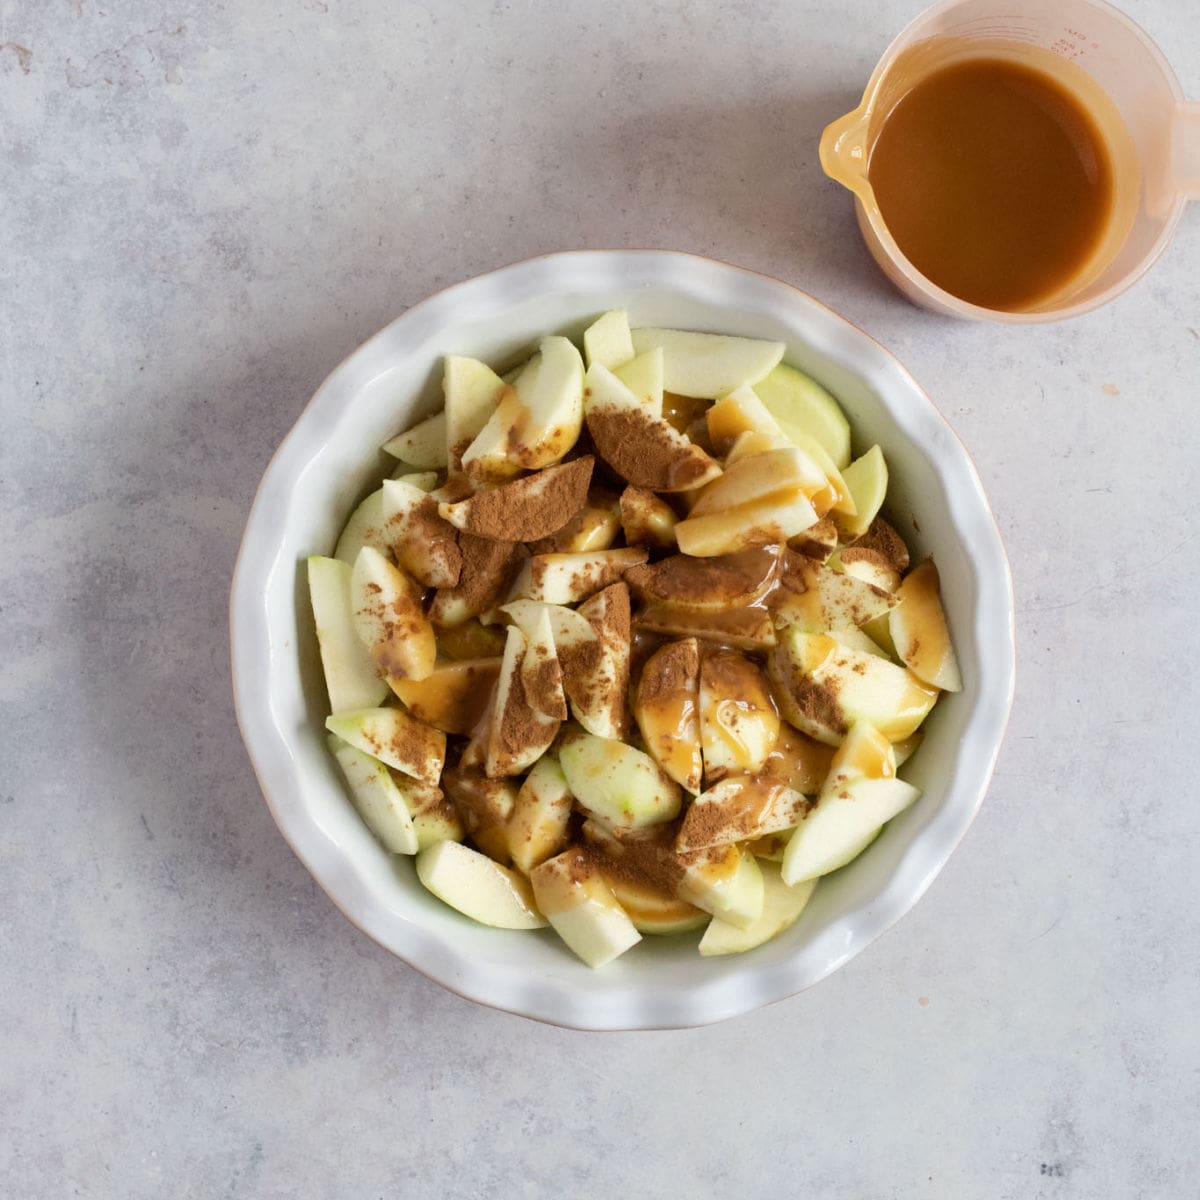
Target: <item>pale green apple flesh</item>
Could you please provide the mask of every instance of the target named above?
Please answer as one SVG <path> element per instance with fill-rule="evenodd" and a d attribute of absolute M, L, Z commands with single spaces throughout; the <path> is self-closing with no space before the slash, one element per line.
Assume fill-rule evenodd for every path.
<path fill-rule="evenodd" d="M 699 951 L 702 956 L 717 956 L 744 952 L 763 944 L 793 925 L 804 911 L 816 886 L 816 880 L 806 881 L 791 887 L 784 883 L 779 866 L 769 861 L 761 861 L 759 865 L 763 877 L 764 895 L 762 910 L 757 920 L 744 928 L 715 917 L 710 922 L 700 942 Z"/>
<path fill-rule="evenodd" d="M 386 554 L 389 550 L 384 531 L 383 494 L 381 489 L 373 492 L 360 502 L 345 525 L 336 545 L 333 557 L 353 567 L 360 550 L 367 545 Z"/>
<path fill-rule="evenodd" d="M 780 363 L 766 376 L 755 383 L 754 388 L 766 407 L 786 431 L 792 426 L 816 439 L 824 447 L 839 470 L 848 466 L 851 460 L 851 434 L 849 422 L 835 399 L 813 379 L 793 367 Z"/>
<path fill-rule="evenodd" d="M 853 500 L 854 514 L 837 513 L 835 519 L 843 540 L 850 540 L 863 535 L 877 516 L 886 496 L 888 484 L 888 473 L 886 463 L 880 447 L 876 445 L 860 458 L 853 461 L 843 472 L 843 478 Z"/>
<path fill-rule="evenodd" d="M 758 862 L 750 852 L 736 846 L 728 845 L 681 856 L 685 868 L 676 892 L 681 898 L 739 928 L 748 928 L 761 916 L 764 900 L 763 876 Z"/>
<path fill-rule="evenodd" d="M 364 545 L 352 570 L 350 588 L 352 612 L 358 636 L 378 666 L 388 675 L 420 680 L 431 674 L 436 658 L 436 643 L 433 629 L 422 607 L 419 590 L 411 579 L 377 550 Z"/>
<path fill-rule="evenodd" d="M 388 480 L 382 485 L 384 534 L 398 565 L 426 587 L 451 588 L 458 583 L 462 565 L 462 558 L 455 529 L 439 515 L 439 505 L 428 492 L 402 480 Z"/>
<path fill-rule="evenodd" d="M 452 471 L 460 469 L 463 454 L 485 426 L 497 408 L 505 383 L 490 367 L 476 359 L 448 354 L 444 359 L 443 386 L 445 404 L 448 465 Z"/>
<path fill-rule="evenodd" d="M 525 563 L 512 588 L 512 599 L 528 599 L 556 605 L 578 604 L 621 578 L 627 569 L 647 562 L 648 554 L 644 548 L 627 547 L 615 549 L 575 553 L 555 553 L 534 555 Z"/>
<path fill-rule="evenodd" d="M 597 968 L 609 963 L 641 940 L 641 936 L 622 908 L 586 851 L 576 848 L 564 852 L 534 868 L 530 873 L 530 880 L 538 907 L 554 929 L 571 950 L 590 967 Z"/>
<path fill-rule="evenodd" d="M 379 705 L 387 693 L 387 684 L 380 669 L 359 637 L 353 614 L 351 598 L 352 567 L 337 559 L 312 556 L 307 561 L 307 575 L 321 660 L 332 713 Z"/>
<path fill-rule="evenodd" d="M 416 872 L 421 883 L 432 893 L 452 908 L 482 924 L 502 929 L 532 929 L 545 927 L 547 921 L 538 911 L 530 884 L 522 875 L 495 862 L 483 854 L 457 842 L 443 840 L 421 851 L 416 858 Z"/>
<path fill-rule="evenodd" d="M 389 455 L 422 470 L 444 468 L 448 465 L 447 444 L 447 417 L 444 409 L 386 442 L 382 448 Z"/>
<path fill-rule="evenodd" d="M 565 847 L 573 798 L 560 765 L 553 757 L 543 756 L 532 768 L 521 784 L 508 820 L 508 844 L 514 864 L 526 874 Z"/>
<path fill-rule="evenodd" d="M 622 383 L 656 416 L 662 416 L 663 399 L 664 355 L 661 347 L 654 347 L 622 364 L 611 368 L 617 379 Z"/>
<path fill-rule="evenodd" d="M 667 775 L 649 755 L 623 742 L 580 733 L 565 740 L 559 751 L 560 762 L 569 787 L 577 802 L 586 812 L 614 830 L 639 830 L 671 820 L 680 812 L 681 796 L 679 785 Z"/>
<path fill-rule="evenodd" d="M 446 735 L 420 722 L 398 707 L 357 709 L 332 715 L 326 719 L 326 729 L 361 751 L 378 759 L 406 775 L 433 784 L 439 783 L 445 761 Z"/>
<path fill-rule="evenodd" d="M 803 795 L 785 785 L 745 775 L 726 778 L 697 797 L 690 804 L 676 839 L 676 849 L 683 853 L 747 841 L 794 828 L 807 810 L 809 803 Z"/>
<path fill-rule="evenodd" d="M 355 807 L 364 822 L 384 848 L 393 853 L 408 855 L 417 853 L 419 846 L 417 835 L 405 799 L 385 764 L 342 740 L 335 735 L 329 734 L 326 742 L 340 767 Z"/>
<path fill-rule="evenodd" d="M 780 362 L 785 348 L 783 343 L 715 334 L 657 328 L 641 328 L 632 331 L 633 348 L 638 355 L 659 346 L 664 352 L 664 389 L 688 397 L 714 399 L 725 395 L 746 384 L 752 384 L 763 378 Z"/>
<path fill-rule="evenodd" d="M 583 335 L 584 349 L 588 367 L 597 362 L 612 370 L 634 359 L 634 353 L 627 312 L 623 310 L 613 310 L 605 313 L 586 329 Z"/>

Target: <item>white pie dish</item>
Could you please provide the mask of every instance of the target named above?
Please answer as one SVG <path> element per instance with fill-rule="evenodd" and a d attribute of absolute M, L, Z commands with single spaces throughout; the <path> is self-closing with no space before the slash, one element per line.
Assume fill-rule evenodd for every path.
<path fill-rule="evenodd" d="M 1012 586 L 1007 560 L 977 474 L 962 444 L 905 369 L 881 345 L 808 296 L 781 282 L 702 258 L 654 250 L 562 253 L 524 262 L 452 287 L 412 308 L 353 353 L 323 383 L 275 455 L 264 476 L 247 523 L 230 594 L 234 697 L 241 730 L 269 808 L 288 842 L 331 898 L 354 923 L 420 972 L 468 999 L 536 1019 L 582 1029 L 682 1028 L 718 1021 L 795 994 L 853 957 L 915 904 L 950 856 L 982 802 L 1007 723 L 1015 670 Z M 355 501 L 382 472 L 381 443 L 439 405 L 440 356 L 451 351 L 505 364 L 547 332 L 579 333 L 590 317 L 612 307 L 627 307 L 634 323 L 699 329 L 784 340 L 787 360 L 822 381 L 841 400 L 854 428 L 856 453 L 879 441 L 891 466 L 889 509 L 917 558 L 933 553 L 965 682 L 963 693 L 943 697 L 926 724 L 926 741 L 905 772 L 924 792 L 855 863 L 823 881 L 797 926 L 744 956 L 707 959 L 696 954 L 696 937 L 648 938 L 615 963 L 596 972 L 575 959 L 551 932 L 499 931 L 476 925 L 423 891 L 409 861 L 391 857 L 376 843 L 351 806 L 324 742 L 327 705 L 301 566 L 309 553 L 329 553 Z"/>

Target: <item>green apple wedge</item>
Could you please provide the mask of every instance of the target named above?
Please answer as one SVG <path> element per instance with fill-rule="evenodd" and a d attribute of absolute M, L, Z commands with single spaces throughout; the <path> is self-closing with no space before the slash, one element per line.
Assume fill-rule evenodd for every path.
<path fill-rule="evenodd" d="M 445 404 L 448 466 L 451 472 L 459 471 L 463 453 L 486 425 L 497 408 L 505 383 L 490 367 L 476 359 L 455 355 L 446 355 L 443 367 L 443 389 Z"/>
<path fill-rule="evenodd" d="M 508 844 L 514 864 L 527 874 L 566 845 L 569 819 L 571 814 L 573 798 L 560 765 L 552 756 L 544 755 L 533 767 L 520 785 L 508 822 Z"/>
<path fill-rule="evenodd" d="M 390 549 L 384 534 L 383 493 L 380 489 L 371 493 L 360 502 L 345 525 L 336 545 L 333 557 L 353 567 L 360 550 L 365 544 L 385 554 Z"/>
<path fill-rule="evenodd" d="M 350 591 L 351 610 L 358 635 L 374 660 L 387 675 L 420 680 L 432 672 L 436 659 L 436 642 L 433 628 L 422 607 L 419 588 L 409 576 L 373 547 L 365 546 L 360 551 L 351 574 Z"/>
<path fill-rule="evenodd" d="M 891 740 L 905 739 L 920 725 L 938 697 L 938 690 L 921 682 L 915 675 L 885 658 L 848 648 L 832 636 L 808 634 L 793 624 L 779 631 L 767 668 L 782 715 L 798 729 L 819 741 L 838 746 L 854 721 L 865 720 L 879 729 Z"/>
<path fill-rule="evenodd" d="M 806 908 L 816 886 L 816 880 L 805 881 L 794 886 L 784 884 L 779 866 L 769 861 L 760 861 L 759 865 L 763 879 L 764 893 L 762 912 L 756 921 L 744 929 L 714 916 L 699 943 L 699 953 L 706 957 L 742 953 L 765 943 L 794 924 Z"/>
<path fill-rule="evenodd" d="M 382 449 L 391 456 L 422 470 L 440 469 L 448 466 L 447 445 L 447 422 L 446 413 L 444 409 L 418 423 L 385 443 Z"/>
<path fill-rule="evenodd" d="M 640 830 L 672 820 L 682 808 L 680 786 L 667 775 L 649 755 L 623 742 L 579 732 L 565 739 L 559 751 L 560 763 L 568 785 L 580 807 L 611 829 L 618 831 Z"/>
<path fill-rule="evenodd" d="M 458 842 L 441 841 L 423 850 L 416 856 L 416 872 L 421 883 L 432 893 L 452 908 L 482 924 L 502 929 L 533 929 L 546 927 L 547 922 L 538 910 L 529 883 L 522 875 L 493 861 L 485 855 Z"/>
<path fill-rule="evenodd" d="M 612 310 L 603 314 L 586 329 L 583 335 L 584 348 L 587 365 L 597 362 L 612 370 L 634 359 L 634 353 L 627 312 L 623 310 Z"/>
<path fill-rule="evenodd" d="M 780 363 L 767 375 L 754 384 L 754 390 L 767 408 L 789 435 L 792 427 L 815 438 L 825 449 L 839 470 L 844 469 L 851 462 L 851 433 L 849 423 L 839 404 L 829 392 L 804 373 L 786 364 Z"/>
<path fill-rule="evenodd" d="M 664 353 L 664 389 L 688 397 L 714 399 L 726 395 L 744 384 L 755 384 L 779 364 L 785 348 L 784 343 L 708 333 L 658 328 L 642 328 L 631 331 L 634 352 L 639 355 L 660 346 Z"/>
<path fill-rule="evenodd" d="M 458 583 L 462 566 L 462 556 L 456 530 L 440 516 L 438 503 L 427 491 L 401 480 L 388 480 L 382 485 L 384 531 L 393 554 L 399 566 L 426 587 L 451 588 Z"/>
<path fill-rule="evenodd" d="M 787 551 L 784 558 L 784 568 L 778 590 L 772 595 L 769 605 L 777 622 L 800 625 L 806 632 L 817 633 L 861 627 L 867 622 L 886 614 L 899 603 L 892 594 L 852 575 L 837 571 L 794 551 Z"/>
<path fill-rule="evenodd" d="M 537 905 L 554 930 L 573 952 L 590 967 L 598 968 L 614 960 L 641 940 L 641 936 L 614 896 L 589 854 L 584 849 L 572 848 L 546 861 L 530 871 L 530 880 Z"/>
<path fill-rule="evenodd" d="M 586 552 L 538 554 L 528 558 L 511 589 L 512 599 L 527 599 L 550 604 L 565 605 L 577 604 L 621 578 L 627 569 L 645 563 L 649 557 L 646 548 L 627 547 Z"/>
<path fill-rule="evenodd" d="M 356 809 L 366 825 L 385 849 L 396 854 L 410 855 L 418 852 L 419 842 L 407 804 L 391 773 L 383 762 L 357 749 L 333 734 L 328 734 L 326 743 L 339 765 Z"/>
<path fill-rule="evenodd" d="M 332 712 L 374 707 L 387 695 L 387 684 L 381 671 L 358 635 L 351 603 L 351 567 L 340 560 L 311 555 L 307 560 L 307 576 L 321 660 Z"/>
<path fill-rule="evenodd" d="M 962 680 L 941 599 L 938 571 L 932 559 L 927 559 L 911 570 L 900 584 L 896 594 L 901 605 L 890 616 L 889 631 L 897 655 L 912 673 L 925 682 L 944 691 L 962 691 Z"/>
<path fill-rule="evenodd" d="M 675 891 L 680 898 L 740 928 L 748 928 L 761 916 L 764 900 L 764 889 L 762 872 L 758 862 L 750 852 L 733 844 L 678 856 L 684 871 Z"/>
<path fill-rule="evenodd" d="M 620 495 L 619 503 L 620 523 L 628 546 L 643 546 L 653 549 L 673 549 L 676 545 L 674 530 L 679 517 L 666 502 L 650 491 L 629 484 Z"/>
<path fill-rule="evenodd" d="M 676 850 L 685 853 L 741 842 L 794 828 L 802 819 L 809 806 L 808 800 L 800 793 L 782 784 L 746 775 L 737 775 L 723 780 L 695 798 L 688 809 L 676 838 Z"/>
<path fill-rule="evenodd" d="M 833 515 L 843 540 L 847 541 L 861 536 L 866 532 L 877 515 L 885 499 L 888 485 L 888 472 L 886 462 L 879 446 L 875 445 L 865 454 L 851 463 L 842 473 L 842 477 L 853 499 L 855 511 L 853 515 L 837 512 Z"/>
<path fill-rule="evenodd" d="M 613 373 L 655 416 L 661 416 L 663 403 L 664 355 L 661 347 L 655 347 L 612 369 Z"/>
<path fill-rule="evenodd" d="M 894 754 L 883 733 L 861 721 L 852 727 L 840 749 L 834 756 L 828 778 L 815 803 L 789 841 L 782 863 L 782 879 L 791 886 L 829 873 L 851 862 L 875 839 L 883 825 L 912 804 L 921 795 L 918 788 L 894 776 Z"/>
<path fill-rule="evenodd" d="M 343 712 L 329 716 L 326 721 L 327 730 L 361 751 L 378 759 L 406 775 L 430 784 L 438 784 L 445 761 L 446 735 L 424 724 L 397 707 L 378 707 Z"/>

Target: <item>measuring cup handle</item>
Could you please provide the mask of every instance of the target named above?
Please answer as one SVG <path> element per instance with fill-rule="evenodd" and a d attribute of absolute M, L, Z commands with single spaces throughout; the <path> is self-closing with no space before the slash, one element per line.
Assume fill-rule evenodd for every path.
<path fill-rule="evenodd" d="M 1181 102 L 1177 107 L 1172 131 L 1173 153 L 1173 170 L 1175 185 L 1179 193 L 1191 200 L 1200 199 L 1200 101 Z"/>

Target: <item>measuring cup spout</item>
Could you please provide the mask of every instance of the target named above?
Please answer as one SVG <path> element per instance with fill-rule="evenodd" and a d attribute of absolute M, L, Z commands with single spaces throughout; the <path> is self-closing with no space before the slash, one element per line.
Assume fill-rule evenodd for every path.
<path fill-rule="evenodd" d="M 854 192 L 860 192 L 865 187 L 867 170 L 866 151 L 867 117 L 863 109 L 859 108 L 835 120 L 825 128 L 819 143 L 819 156 L 822 167 L 827 176 Z"/>

